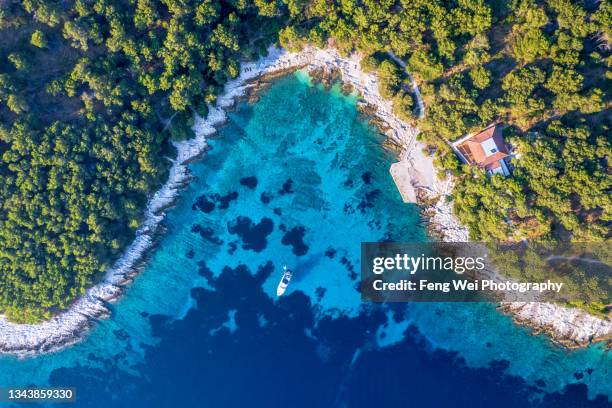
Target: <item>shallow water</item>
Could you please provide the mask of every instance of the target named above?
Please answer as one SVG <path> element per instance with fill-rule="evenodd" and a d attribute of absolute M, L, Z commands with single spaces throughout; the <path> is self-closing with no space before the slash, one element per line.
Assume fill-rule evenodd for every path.
<path fill-rule="evenodd" d="M 242 102 L 213 141 L 204 159 L 189 166 L 196 177 L 167 216 L 165 234 L 146 267 L 114 309 L 111 319 L 99 323 L 84 342 L 61 352 L 23 361 L 4 357 L 0 359 L 0 385 L 52 384 L 77 387 L 77 405 L 107 406 L 109 401 L 130 406 L 204 405 L 209 406 L 429 406 L 610 406 L 602 394 L 612 397 L 612 357 L 598 346 L 569 352 L 552 345 L 542 336 L 532 336 L 488 304 L 426 303 L 387 306 L 363 305 L 357 291 L 361 241 L 425 241 L 425 229 L 415 206 L 402 203 L 387 170 L 394 157 L 381 148 L 382 136 L 357 114 L 354 97 L 313 86 L 302 72 L 277 81 L 254 106 Z M 296 270 L 285 297 L 276 300 L 275 291 L 284 263 Z"/>

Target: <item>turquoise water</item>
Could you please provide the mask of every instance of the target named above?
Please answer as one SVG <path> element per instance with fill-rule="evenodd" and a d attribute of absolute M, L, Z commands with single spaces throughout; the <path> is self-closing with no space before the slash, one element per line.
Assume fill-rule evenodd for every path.
<path fill-rule="evenodd" d="M 302 72 L 277 81 L 254 105 L 243 103 L 231 114 L 229 122 L 210 143 L 213 149 L 200 161 L 189 165 L 195 177 L 166 218 L 166 231 L 145 269 L 115 306 L 111 319 L 99 323 L 82 343 L 60 352 L 31 359 L 0 358 L 0 385 L 76 384 L 94 395 L 82 378 L 95 378 L 95 384 L 112 383 L 118 398 L 127 398 L 131 391 L 113 383 L 113 378 L 154 378 L 163 364 L 162 349 L 169 360 L 172 350 L 195 347 L 188 335 L 171 338 L 184 330 L 203 342 L 221 336 L 238 343 L 247 330 L 244 325 L 245 305 L 235 301 L 246 298 L 259 324 L 255 331 L 279 326 L 278 309 L 299 317 L 295 327 L 288 327 L 285 336 L 293 336 L 297 326 L 314 345 L 323 364 L 332 364 L 336 340 L 349 355 L 349 367 L 365 365 L 369 354 L 393 349 L 409 368 L 416 352 L 432 356 L 431 367 L 460 366 L 486 368 L 503 361 L 503 368 L 496 368 L 504 377 L 517 378 L 539 390 L 532 396 L 535 400 L 546 393 L 561 392 L 567 384 L 586 383 L 591 399 L 600 393 L 612 397 L 612 357 L 598 346 L 570 352 L 551 345 L 543 336 L 533 336 L 487 304 L 427 303 L 387 306 L 363 305 L 357 291 L 361 242 L 390 240 L 410 242 L 426 240 L 425 229 L 415 205 L 403 204 L 387 170 L 394 156 L 381 147 L 382 136 L 357 114 L 355 96 L 343 96 L 337 87 L 329 91 L 313 85 Z M 352 322 L 367 320 L 362 330 L 371 334 L 363 345 L 353 345 L 347 340 L 352 333 L 317 335 L 321 325 L 348 320 Z M 278 267 L 284 263 L 292 266 L 296 273 L 284 299 L 276 301 L 275 290 L 280 276 Z M 255 283 L 227 287 L 218 285 L 243 266 L 257 276 Z M 451 351 L 441 364 L 436 349 Z M 198 298 L 192 288 L 203 287 L 208 295 Z M 215 367 L 198 367 L 204 371 L 218 370 L 223 361 L 214 362 Z M 405 372 L 393 372 L 393 376 L 413 375 L 407 367 Z M 294 304 L 309 304 L 307 313 Z M 177 321 L 169 330 L 167 322 Z M 470 373 L 477 379 L 480 370 Z M 224 295 L 214 299 L 212 292 Z M 211 353 L 222 351 L 211 346 Z M 267 298 L 257 297 L 260 290 Z M 410 354 L 406 349 L 412 340 Z"/>

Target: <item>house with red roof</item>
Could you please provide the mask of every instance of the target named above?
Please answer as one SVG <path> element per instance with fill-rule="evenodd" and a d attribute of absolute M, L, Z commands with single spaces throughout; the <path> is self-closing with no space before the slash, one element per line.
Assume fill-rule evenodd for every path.
<path fill-rule="evenodd" d="M 464 163 L 478 166 L 486 170 L 488 175 L 497 174 L 509 175 L 510 171 L 506 162 L 510 156 L 510 150 L 504 140 L 502 133 L 502 126 L 498 124 L 491 124 L 479 133 L 467 135 L 452 143 L 451 144 L 454 151 Z"/>

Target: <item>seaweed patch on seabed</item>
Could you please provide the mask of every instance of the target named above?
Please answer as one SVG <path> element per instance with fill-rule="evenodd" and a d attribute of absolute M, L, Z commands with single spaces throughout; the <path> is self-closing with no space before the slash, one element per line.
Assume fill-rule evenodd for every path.
<path fill-rule="evenodd" d="M 285 233 L 281 241 L 282 245 L 288 245 L 292 246 L 292 251 L 295 255 L 299 256 L 303 256 L 308 252 L 309 248 L 304 242 L 303 240 L 306 230 L 304 226 L 299 226 L 293 228 Z"/>
<path fill-rule="evenodd" d="M 264 192 L 262 193 L 261 194 L 260 199 L 262 203 L 267 204 L 272 200 L 273 196 L 273 195 L 269 193 Z"/>
<path fill-rule="evenodd" d="M 352 204 L 350 203 L 345 203 L 343 207 L 343 212 L 347 214 L 354 214 L 355 212 L 355 210 Z"/>
<path fill-rule="evenodd" d="M 256 188 L 258 184 L 258 179 L 254 176 L 250 176 L 239 179 L 240 185 L 244 186 L 252 190 Z"/>
<path fill-rule="evenodd" d="M 198 265 L 198 274 L 208 280 L 213 278 L 214 276 L 213 272 L 207 265 L 205 261 L 199 261 L 197 265 Z"/>
<path fill-rule="evenodd" d="M 214 229 L 210 227 L 203 227 L 198 224 L 194 224 L 191 229 L 191 232 L 199 234 L 203 239 L 216 245 L 222 245 L 224 241 L 219 238 L 215 236 Z"/>
<path fill-rule="evenodd" d="M 212 201 L 208 200 L 207 196 L 206 195 L 202 195 L 202 196 L 197 197 L 196 201 L 192 206 L 192 208 L 195 212 L 196 208 L 205 213 L 209 213 L 213 211 L 215 207 L 215 203 Z"/>
<path fill-rule="evenodd" d="M 361 177 L 364 183 L 368 185 L 370 184 L 372 180 L 372 176 L 371 172 L 364 172 Z"/>
<path fill-rule="evenodd" d="M 238 192 L 231 192 L 227 194 L 222 196 L 217 193 L 209 195 L 211 196 L 203 195 L 197 197 L 196 202 L 192 206 L 193 211 L 194 210 L 198 209 L 205 213 L 210 213 L 216 208 L 221 210 L 228 209 L 231 202 L 237 200 L 238 196 Z"/>
<path fill-rule="evenodd" d="M 369 228 L 372 230 L 380 230 L 382 229 L 382 225 L 380 220 L 378 219 L 371 219 L 367 224 L 368 228 Z"/>
<path fill-rule="evenodd" d="M 233 201 L 237 200 L 238 196 L 238 192 L 231 192 L 223 196 L 218 196 L 220 195 L 216 194 L 213 196 L 216 200 L 218 203 L 218 208 L 221 209 L 225 209 L 229 208 L 229 204 Z"/>
<path fill-rule="evenodd" d="M 257 280 L 258 281 L 262 283 L 266 281 L 269 276 L 273 273 L 275 269 L 274 262 L 270 260 L 269 260 L 264 264 L 260 264 L 257 269 L 255 276 Z"/>
<path fill-rule="evenodd" d="M 232 241 L 228 243 L 228 249 L 227 251 L 229 255 L 233 255 L 237 249 L 238 247 L 238 241 Z"/>
<path fill-rule="evenodd" d="M 274 228 L 274 224 L 272 220 L 266 217 L 262 218 L 260 222 L 256 224 L 247 216 L 240 216 L 232 222 L 228 222 L 228 232 L 231 234 L 238 235 L 242 241 L 242 248 L 246 250 L 252 250 L 256 252 L 262 252 L 267 246 L 267 236 L 271 234 Z"/>
<path fill-rule="evenodd" d="M 358 276 L 351 261 L 345 256 L 343 256 L 340 261 L 345 267 L 349 273 L 348 275 L 351 280 L 356 280 Z"/>
<path fill-rule="evenodd" d="M 289 194 L 294 193 L 293 188 L 292 190 L 293 184 L 293 180 L 290 178 L 285 181 L 285 183 L 283 183 L 282 188 L 277 192 L 281 195 Z"/>
<path fill-rule="evenodd" d="M 326 288 L 320 286 L 316 288 L 315 293 L 316 297 L 318 302 L 322 302 L 321 301 L 325 295 L 325 294 L 327 290 Z"/>
<path fill-rule="evenodd" d="M 333 259 L 335 255 L 337 252 L 337 250 L 332 247 L 328 247 L 325 252 L 325 256 L 331 259 Z"/>
<path fill-rule="evenodd" d="M 379 196 L 381 192 L 378 188 L 367 193 L 366 194 L 363 200 L 359 203 L 358 208 L 363 214 L 367 208 L 373 208 L 374 206 L 374 200 Z"/>

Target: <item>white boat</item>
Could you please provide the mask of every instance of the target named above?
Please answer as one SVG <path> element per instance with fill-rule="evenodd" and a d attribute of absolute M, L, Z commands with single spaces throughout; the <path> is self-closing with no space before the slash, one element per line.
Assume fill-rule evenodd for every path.
<path fill-rule="evenodd" d="M 277 296 L 279 296 L 283 295 L 287 288 L 287 287 L 291 280 L 292 276 L 292 272 L 285 266 L 283 266 L 283 275 L 278 285 L 277 290 Z"/>

